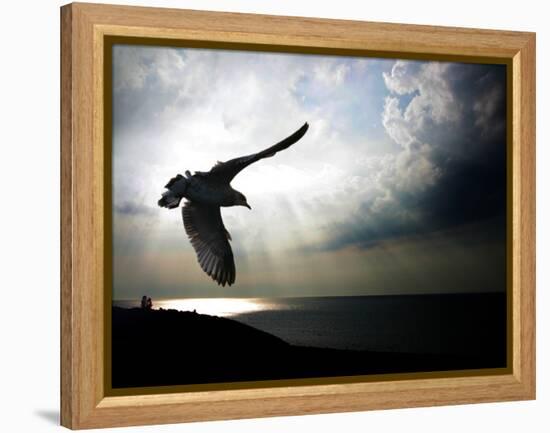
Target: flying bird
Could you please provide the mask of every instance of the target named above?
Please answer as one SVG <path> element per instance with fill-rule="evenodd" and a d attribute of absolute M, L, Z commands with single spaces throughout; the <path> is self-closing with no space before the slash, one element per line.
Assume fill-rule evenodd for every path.
<path fill-rule="evenodd" d="M 288 148 L 303 137 L 309 126 L 307 121 L 301 128 L 280 142 L 264 150 L 254 154 L 237 158 L 224 162 L 219 162 L 207 172 L 196 171 L 192 176 L 189 171 L 185 171 L 185 177 L 179 174 L 168 182 L 166 189 L 158 203 L 159 206 L 171 209 L 177 208 L 184 197 L 186 200 L 182 208 L 183 224 L 188 237 L 196 253 L 198 262 L 202 269 L 206 273 L 221 286 L 232 285 L 236 278 L 236 271 L 233 254 L 230 243 L 231 237 L 223 223 L 220 208 L 232 206 L 244 206 L 251 209 L 244 194 L 231 187 L 231 182 L 238 173 L 251 164 L 265 158 L 272 157 L 278 152 Z"/>

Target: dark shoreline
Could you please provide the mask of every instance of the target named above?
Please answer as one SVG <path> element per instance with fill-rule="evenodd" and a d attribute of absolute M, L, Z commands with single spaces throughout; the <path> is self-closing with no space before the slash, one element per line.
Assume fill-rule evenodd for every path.
<path fill-rule="evenodd" d="M 291 345 L 273 335 L 231 319 L 173 310 L 144 310 L 137 308 L 112 307 L 112 388 L 119 388 L 252 381 L 393 373 L 426 372 L 506 367 L 505 354 L 442 355 L 359 351 L 309 347 Z"/>

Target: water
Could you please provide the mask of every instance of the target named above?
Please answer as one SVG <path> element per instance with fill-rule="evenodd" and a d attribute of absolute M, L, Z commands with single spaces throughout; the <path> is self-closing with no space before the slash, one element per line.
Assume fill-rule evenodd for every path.
<path fill-rule="evenodd" d="M 154 308 L 171 308 L 231 318 L 275 335 L 292 344 L 304 346 L 388 352 L 467 354 L 473 351 L 488 353 L 502 352 L 506 345 L 506 297 L 504 293 L 487 294 L 413 295 L 401 296 L 315 297 L 293 298 L 222 298 L 201 299 L 197 298 L 154 300 Z M 140 301 L 115 301 L 114 306 L 129 307 L 138 306 Z"/>

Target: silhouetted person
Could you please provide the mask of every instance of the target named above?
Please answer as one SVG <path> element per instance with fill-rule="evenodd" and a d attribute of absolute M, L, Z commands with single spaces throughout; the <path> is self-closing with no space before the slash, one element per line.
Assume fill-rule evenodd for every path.
<path fill-rule="evenodd" d="M 146 309 L 147 307 L 147 296 L 143 295 L 145 296 L 142 296 L 141 303 L 141 307 L 142 309 Z"/>
<path fill-rule="evenodd" d="M 153 305 L 152 300 L 150 297 L 148 298 L 147 299 L 146 304 L 146 308 L 147 310 L 151 310 Z"/>

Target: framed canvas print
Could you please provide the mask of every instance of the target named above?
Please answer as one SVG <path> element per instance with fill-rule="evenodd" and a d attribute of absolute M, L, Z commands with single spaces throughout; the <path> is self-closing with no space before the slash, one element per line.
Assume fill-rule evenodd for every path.
<path fill-rule="evenodd" d="M 62 94 L 61 155 L 62 166 L 61 423 L 71 429 L 527 399 L 535 398 L 535 35 L 526 33 L 72 3 L 61 8 Z"/>

